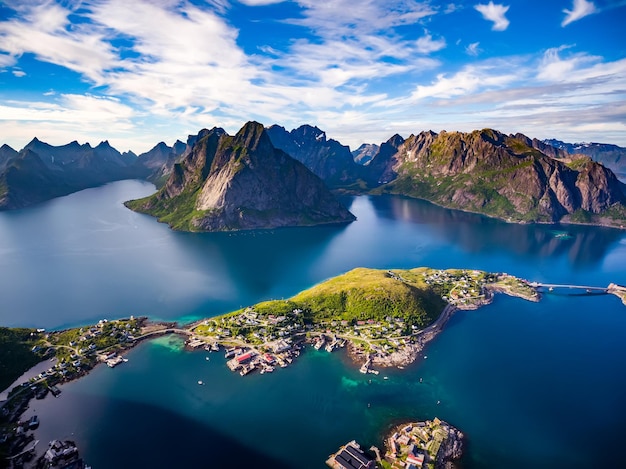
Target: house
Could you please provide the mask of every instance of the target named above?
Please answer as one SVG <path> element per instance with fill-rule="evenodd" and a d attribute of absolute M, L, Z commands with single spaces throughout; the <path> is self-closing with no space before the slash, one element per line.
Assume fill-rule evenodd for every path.
<path fill-rule="evenodd" d="M 247 362 L 254 356 L 254 352 L 250 351 L 236 357 L 237 362 L 240 364 L 246 363 Z"/>
<path fill-rule="evenodd" d="M 424 454 L 419 454 L 415 455 L 411 454 L 408 455 L 406 460 L 407 464 L 411 464 L 418 468 L 418 469 L 422 467 L 424 462 Z"/>

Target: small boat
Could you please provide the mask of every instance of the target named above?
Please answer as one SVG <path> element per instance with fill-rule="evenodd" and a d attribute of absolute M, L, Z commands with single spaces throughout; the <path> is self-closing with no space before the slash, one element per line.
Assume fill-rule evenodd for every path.
<path fill-rule="evenodd" d="M 205 360 L 208 361 L 210 360 L 210 357 L 206 356 L 208 357 L 205 357 Z"/>
<path fill-rule="evenodd" d="M 439 399 L 437 402 L 437 404 L 438 406 L 441 402 Z"/>
<path fill-rule="evenodd" d="M 386 376 L 382 379 L 387 380 L 388 380 L 388 377 Z"/>
<path fill-rule="evenodd" d="M 202 380 L 198 380 L 198 385 L 204 385 L 203 381 Z"/>

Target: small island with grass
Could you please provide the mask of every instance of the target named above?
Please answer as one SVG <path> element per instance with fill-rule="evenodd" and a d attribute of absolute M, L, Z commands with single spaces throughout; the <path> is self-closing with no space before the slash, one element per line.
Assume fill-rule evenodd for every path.
<path fill-rule="evenodd" d="M 383 270 L 359 268 L 323 282 L 286 300 L 268 301 L 230 313 L 201 321 L 189 328 L 192 336 L 189 342 L 191 348 L 209 345 L 213 350 L 220 345 L 226 347 L 230 369 L 246 374 L 255 369 L 271 371 L 275 363 L 290 363 L 298 354 L 303 343 L 310 343 L 318 350 L 322 348 L 331 353 L 337 347 L 347 346 L 351 357 L 360 365 L 363 373 L 376 372 L 373 367 L 401 367 L 413 362 L 427 343 L 437 335 L 454 312 L 460 309 L 475 309 L 492 301 L 494 292 L 499 292 L 533 301 L 539 301 L 539 294 L 527 281 L 505 274 L 494 274 L 481 271 L 456 269 L 440 270 L 425 268 Z"/>

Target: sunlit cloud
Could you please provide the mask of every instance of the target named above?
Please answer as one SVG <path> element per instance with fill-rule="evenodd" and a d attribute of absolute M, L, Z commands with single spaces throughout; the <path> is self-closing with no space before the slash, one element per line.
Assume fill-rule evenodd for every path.
<path fill-rule="evenodd" d="M 626 66 L 615 51 L 605 57 L 587 52 L 576 38 L 567 40 L 579 44 L 557 47 L 559 38 L 536 51 L 526 47 L 497 49 L 508 34 L 494 35 L 484 27 L 483 18 L 492 23 L 495 31 L 507 30 L 509 6 L 492 3 L 469 5 L 411 0 L 343 0 L 278 2 L 270 0 L 82 0 L 49 2 L 11 0 L 4 3 L 17 14 L 0 20 L 0 74 L 0 80 L 24 83 L 45 82 L 35 91 L 14 96 L 0 87 L 0 135 L 4 138 L 31 140 L 34 133 L 56 139 L 81 135 L 95 141 L 98 135 L 138 152 L 146 150 L 162 139 L 169 143 L 203 127 L 219 126 L 234 133 L 249 119 L 295 127 L 308 122 L 325 129 L 329 135 L 349 145 L 387 140 L 393 133 L 415 133 L 425 128 L 459 130 L 499 125 L 513 130 L 517 122 L 534 136 L 558 125 L 552 117 L 572 113 L 580 122 L 576 129 L 595 129 L 596 141 L 603 135 L 617 135 L 609 119 L 625 121 L 615 111 L 624 100 Z M 268 20 L 266 34 L 252 35 L 244 28 L 285 3 L 285 16 Z M 53 72 L 73 80 L 71 92 L 58 82 L 46 82 L 37 74 L 41 63 L 56 65 Z M 274 37 L 273 27 L 288 30 L 289 36 Z M 462 31 L 446 27 L 459 21 L 465 12 Z M 555 20 L 554 29 L 560 36 L 568 33 Z M 576 1 L 567 14 L 583 11 Z M 598 2 L 597 11 L 609 9 Z M 242 19 L 242 10 L 252 17 Z"/>
<path fill-rule="evenodd" d="M 509 25 L 509 20 L 504 16 L 509 9 L 509 6 L 505 6 L 500 4 L 495 4 L 491 1 L 487 4 L 478 4 L 473 7 L 479 12 L 480 12 L 485 20 L 493 22 L 492 30 L 497 31 L 503 31 L 507 29 Z"/>
<path fill-rule="evenodd" d="M 563 11 L 566 15 L 561 24 L 562 27 L 564 27 L 571 23 L 591 14 L 595 13 L 597 10 L 594 3 L 592 1 L 584 0 L 573 0 L 573 6 L 571 10 L 565 9 Z"/>

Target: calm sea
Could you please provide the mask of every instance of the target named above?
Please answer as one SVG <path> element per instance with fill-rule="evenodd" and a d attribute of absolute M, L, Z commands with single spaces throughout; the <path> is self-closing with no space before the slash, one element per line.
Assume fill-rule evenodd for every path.
<path fill-rule="evenodd" d="M 63 386 L 62 397 L 34 401 L 27 415 L 37 413 L 42 421 L 37 436 L 44 443 L 53 438 L 73 438 L 93 468 L 164 467 L 280 467 L 322 468 L 326 457 L 341 444 L 354 438 L 367 446 L 381 443 L 381 436 L 390 426 L 405 419 L 444 418 L 464 431 L 469 441 L 464 467 L 622 467 L 626 462 L 619 447 L 626 435 L 626 308 L 613 296 L 576 296 L 546 295 L 539 305 L 501 296 L 482 310 L 458 313 L 426 351 L 426 357 L 404 370 L 386 371 L 377 376 L 362 376 L 341 353 L 307 351 L 294 366 L 270 374 L 241 377 L 228 371 L 221 354 L 183 352 L 179 338 L 168 337 L 142 344 L 128 354 L 129 362 L 114 369 L 99 367 L 86 378 Z M 395 197 L 357 197 L 343 199 L 359 220 L 347 226 L 286 229 L 235 234 L 194 234 L 173 232 L 152 218 L 127 211 L 120 202 L 152 193 L 152 185 L 136 181 L 122 181 L 57 199 L 27 210 L 0 213 L 0 325 L 59 328 L 135 314 L 182 321 L 218 314 L 265 299 L 287 297 L 322 280 L 358 266 L 381 268 L 456 267 L 508 272 L 531 280 L 604 286 L 610 282 L 626 284 L 626 232 L 583 226 L 513 225 L 475 215 L 443 209 L 424 202 Z"/>

